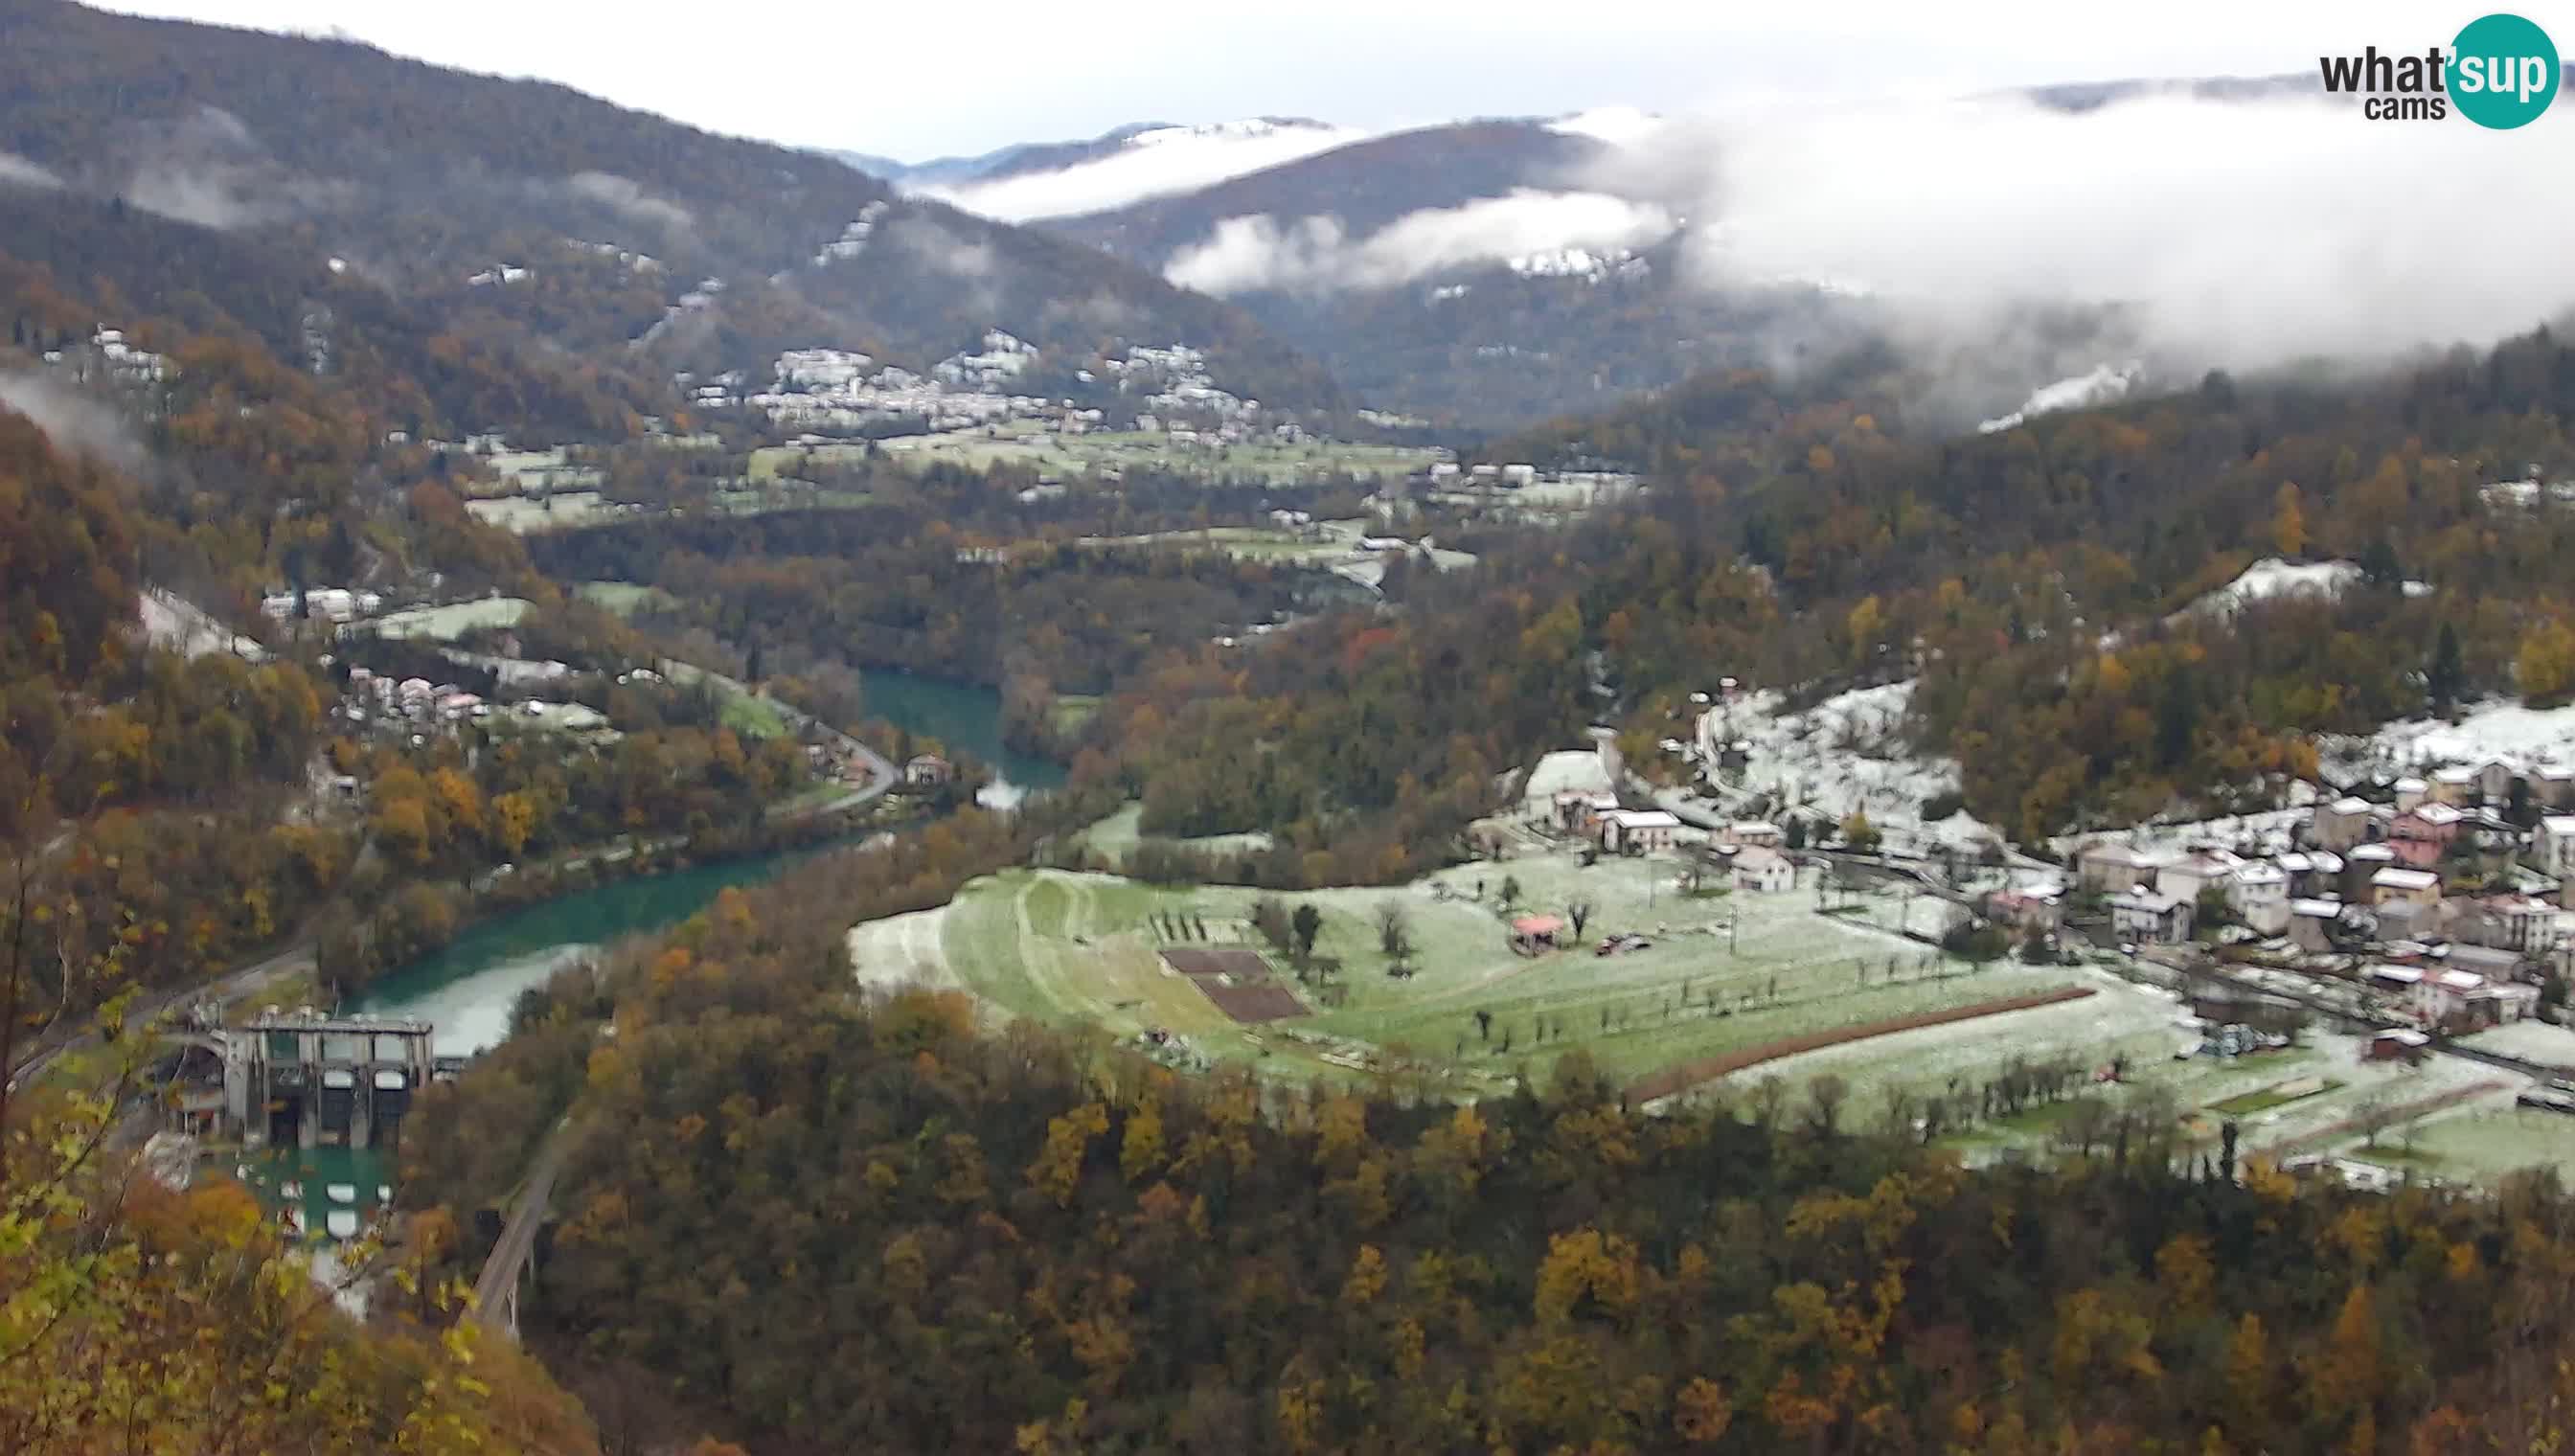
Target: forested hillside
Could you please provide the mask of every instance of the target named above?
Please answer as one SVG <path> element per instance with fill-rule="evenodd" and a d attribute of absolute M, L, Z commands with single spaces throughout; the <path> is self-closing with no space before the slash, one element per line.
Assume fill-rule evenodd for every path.
<path fill-rule="evenodd" d="M 0 4 L 0 147 L 79 193 L 231 233 L 306 277 L 333 258 L 485 342 L 527 335 L 621 366 L 630 344 L 649 335 L 656 369 L 766 370 L 783 349 L 838 346 L 921 367 L 1005 328 L 1074 364 L 1119 339 L 1203 348 L 1226 387 L 1290 408 L 1330 405 L 1336 397 L 1319 370 L 1269 338 L 1246 314 L 1085 248 L 893 194 L 883 183 L 823 157 L 697 131 L 548 84 L 450 72 L 349 43 L 129 18 L 49 0 Z M 654 328 L 684 313 L 687 327 Z"/>
<path fill-rule="evenodd" d="M 1495 536 L 1478 572 L 1412 582 L 1399 623 L 1340 622 L 1262 657 L 1242 702 L 1164 682 L 1110 706 L 1112 716 L 1147 707 L 1175 732 L 1133 732 L 1149 798 L 1196 833 L 1301 821 L 1294 806 L 1319 802 L 1379 814 L 1400 800 L 1396 763 L 1463 730 L 1496 768 L 1562 743 L 1583 721 L 1587 653 L 1615 682 L 1619 725 L 1653 737 L 1682 728 L 1686 696 L 1722 674 L 1792 692 L 1918 678 L 1911 726 L 1921 747 L 1957 756 L 1969 809 L 2032 842 L 2082 823 L 2128 823 L 2175 802 L 2255 803 L 2315 767 L 2312 734 L 2371 730 L 2389 719 L 2497 692 L 2553 703 L 2575 688 L 2575 602 L 2563 569 L 2575 547 L 2575 517 L 2543 493 L 2485 489 L 2570 464 L 2562 423 L 2575 409 L 2575 352 L 2544 331 L 2476 355 L 2463 350 L 2385 378 L 2342 384 L 2238 383 L 2221 376 L 2168 399 L 2040 418 L 2013 430 L 1951 439 L 1910 439 L 1882 370 L 1783 381 L 1752 371 L 1703 378 L 1650 405 L 1516 439 L 1487 455 L 1643 466 L 1651 493 L 1549 538 Z M 2334 599 L 2286 598 L 2223 611 L 2184 609 L 2261 558 L 2352 562 L 2355 584 Z M 1495 659 L 1461 679 L 1439 665 Z M 1282 782 L 1253 803 L 1244 784 Z"/>
<path fill-rule="evenodd" d="M 517 1039 L 440 1107 L 419 1155 L 438 1186 L 476 1197 L 571 1099 L 583 1135 L 559 1196 L 567 1213 L 536 1309 L 539 1338 L 629 1430 L 707 1422 L 759 1453 L 1006 1448 L 1029 1452 L 1573 1451 L 2565 1451 L 2568 1244 L 2563 1192 L 2538 1179 L 2491 1200 L 2415 1187 L 2386 1198 L 2293 1182 L 2263 1163 L 2174 1165 L 2170 1126 L 2135 1118 L 2062 1167 L 1969 1169 L 1915 1146 L 1902 1113 L 1848 1102 L 1826 1078 L 1804 1093 L 1754 1087 L 1734 1106 L 1646 1118 L 1568 1057 L 1549 1083 L 1469 1107 L 1175 1076 L 1121 1050 L 1026 1028 L 980 1033 L 962 997 L 857 990 L 818 897 L 882 912 L 928 901 L 1011 846 L 969 822 L 927 849 L 823 863 L 772 890 L 728 898 L 609 983 L 530 998 Z M 615 1047 L 589 1050 L 613 1002 Z"/>

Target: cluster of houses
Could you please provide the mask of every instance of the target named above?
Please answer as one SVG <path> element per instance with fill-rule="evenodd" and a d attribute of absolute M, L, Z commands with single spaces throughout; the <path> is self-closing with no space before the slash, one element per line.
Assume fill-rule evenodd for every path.
<path fill-rule="evenodd" d="M 1676 815 L 1661 809 L 1622 808 L 1615 794 L 1605 789 L 1570 788 L 1553 794 L 1548 815 L 1554 828 L 1596 841 L 1604 852 L 1632 855 L 1666 852 L 1685 843 L 1706 857 L 1704 862 L 1716 869 L 1724 882 L 1737 889 L 1759 892 L 1784 892 L 1796 886 L 1796 863 L 1784 851 L 1785 833 L 1778 825 L 1764 821 L 1741 821 L 1710 831 L 1684 828 Z"/>
<path fill-rule="evenodd" d="M 434 684 L 420 677 L 398 679 L 355 666 L 349 670 L 347 697 L 332 713 L 357 728 L 416 733 L 452 732 L 468 723 L 500 724 L 609 741 L 616 737 L 605 715 L 585 705 L 531 699 L 502 708 L 452 684 Z"/>
<path fill-rule="evenodd" d="M 2484 1025 L 2521 1018 L 2535 1009 L 2541 978 L 2575 975 L 2575 770 L 2547 766 L 2520 773 L 2498 760 L 2395 779 L 2382 802 L 2349 794 L 2317 805 L 2295 833 L 2248 853 L 2245 845 L 2194 844 L 2172 853 L 2109 840 L 2088 844 L 2075 856 L 2079 888 L 2102 896 L 2113 932 L 2125 942 L 2173 942 L 2192 938 L 2203 907 L 2220 903 L 2244 934 L 2278 941 L 2292 954 L 2358 958 L 2367 984 L 2430 1026 Z M 2501 811 L 2517 798 L 2544 811 L 2526 833 Z M 2463 881 L 2486 886 L 2474 892 L 2451 893 Z"/>
<path fill-rule="evenodd" d="M 383 610 L 384 598 L 376 592 L 337 588 L 313 588 L 268 595 L 262 600 L 262 614 L 271 620 L 282 623 L 300 620 L 322 620 L 337 624 L 346 624 Z"/>
<path fill-rule="evenodd" d="M 172 371 L 168 357 L 131 344 L 122 330 L 103 327 L 95 328 L 85 348 L 67 340 L 58 348 L 43 352 L 45 364 L 67 372 L 79 383 L 104 382 L 135 390 L 166 383 Z"/>

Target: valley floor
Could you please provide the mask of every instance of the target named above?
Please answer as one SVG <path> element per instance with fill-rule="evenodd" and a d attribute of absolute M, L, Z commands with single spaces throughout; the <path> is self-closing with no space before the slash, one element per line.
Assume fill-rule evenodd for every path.
<path fill-rule="evenodd" d="M 1325 889 L 1278 896 L 1322 914 L 1314 954 L 1338 972 L 1305 984 L 1250 922 L 1259 890 L 1223 885 L 1160 886 L 1105 873 L 1020 868 L 971 882 L 949 906 L 860 924 L 848 936 L 857 978 L 874 987 L 914 984 L 970 992 L 997 1018 L 1100 1029 L 1184 1068 L 1242 1064 L 1277 1082 L 1394 1078 L 1442 1096 L 1494 1096 L 1576 1049 L 1622 1083 L 1709 1058 L 1736 1058 L 1833 1031 L 2068 991 L 2080 996 L 1763 1060 L 1686 1093 L 1743 1099 L 1774 1077 L 1794 1096 L 1827 1072 L 1847 1087 L 1846 1118 L 1875 1125 L 1928 1097 L 1979 1087 L 2015 1060 L 2077 1065 L 2083 1092 L 2112 1105 L 2169 1106 L 2190 1145 L 2214 1148 L 2221 1121 L 2238 1119 L 2246 1153 L 2348 1157 L 2464 1181 L 2488 1181 L 2527 1163 L 2575 1168 L 2575 1119 L 2511 1107 L 2527 1079 L 2456 1057 L 2434 1056 L 2418 1068 L 2364 1060 L 2361 1038 L 2311 1029 L 2294 1047 L 2225 1059 L 2174 1055 L 2196 1039 L 2173 992 L 2123 978 L 2124 963 L 2030 966 L 2011 958 L 1974 966 L 1897 932 L 1914 906 L 1898 894 L 1818 895 L 1812 869 L 1788 893 L 1688 892 L 1676 858 L 1605 858 L 1585 867 L 1574 847 L 1522 828 L 1505 859 L 1464 864 L 1400 887 Z M 1162 952 L 1254 950 L 1307 1014 L 1240 1022 Z M 2068 1098 L 1977 1121 L 1944 1139 L 1974 1159 L 2043 1152 L 2059 1137 L 2074 1105 Z M 1528 912 L 1561 915 L 1586 907 L 1578 944 L 1528 957 L 1510 948 L 1508 920 Z M 1400 907 L 1415 947 L 1400 978 L 1378 944 L 1378 914 Z M 1647 946 L 1601 955 L 1593 947 L 1609 934 L 1641 935 Z M 1132 809 L 1096 830 L 1120 842 L 1133 833 Z M 1516 881 L 1516 902 L 1500 904 L 1505 879 Z"/>

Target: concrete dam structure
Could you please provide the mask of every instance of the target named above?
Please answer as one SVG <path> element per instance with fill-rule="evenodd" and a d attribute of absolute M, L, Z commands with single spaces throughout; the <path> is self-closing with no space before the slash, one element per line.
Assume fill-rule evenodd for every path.
<path fill-rule="evenodd" d="M 438 1073 L 429 1021 L 383 1016 L 331 1016 L 308 1010 L 283 1014 L 273 1009 L 224 1037 L 226 1113 L 250 1141 L 296 1147 L 393 1145 L 415 1098 Z"/>

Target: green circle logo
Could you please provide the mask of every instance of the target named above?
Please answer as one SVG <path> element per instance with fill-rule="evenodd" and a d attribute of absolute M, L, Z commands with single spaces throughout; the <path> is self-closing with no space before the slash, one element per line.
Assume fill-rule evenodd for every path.
<path fill-rule="evenodd" d="M 2469 120 L 2490 129 L 2513 129 L 2527 124 L 2546 111 L 2561 87 L 2558 51 L 2542 28 L 2522 16 L 2498 13 L 2475 19 L 2458 33 L 2445 80 L 2454 104 Z"/>

